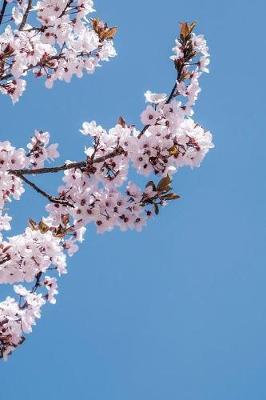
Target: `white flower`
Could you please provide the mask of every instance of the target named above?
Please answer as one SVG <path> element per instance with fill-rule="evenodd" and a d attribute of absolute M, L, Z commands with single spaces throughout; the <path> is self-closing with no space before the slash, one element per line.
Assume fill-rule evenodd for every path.
<path fill-rule="evenodd" d="M 90 121 L 92 122 L 84 122 L 82 125 L 82 129 L 79 131 L 84 135 L 89 135 L 93 137 L 96 136 L 100 136 L 104 131 L 102 127 L 97 125 L 95 121 Z"/>
<path fill-rule="evenodd" d="M 152 103 L 154 104 L 158 104 L 162 102 L 166 101 L 167 97 L 168 97 L 167 94 L 163 93 L 152 93 L 153 92 L 149 91 L 150 90 L 146 91 L 144 95 L 146 100 L 146 102 Z"/>

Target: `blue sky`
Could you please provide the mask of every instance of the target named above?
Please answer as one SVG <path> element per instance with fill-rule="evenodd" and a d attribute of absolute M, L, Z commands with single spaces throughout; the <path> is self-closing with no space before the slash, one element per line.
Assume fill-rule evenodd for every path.
<path fill-rule="evenodd" d="M 215 149 L 209 153 L 201 168 L 193 170 L 183 169 L 175 177 L 174 190 L 183 196 L 181 201 L 170 204 L 141 234 L 114 232 L 97 236 L 93 227 L 88 230 L 86 242 L 76 256 L 69 261 L 69 274 L 62 279 L 57 305 L 45 307 L 42 318 L 23 346 L 5 363 L 0 364 L 1 399 L 98 400 L 264 400 L 266 396 L 266 297 L 265 239 L 266 235 L 265 128 L 264 69 L 265 60 L 265 2 L 261 0 L 216 0 L 164 1 L 144 0 L 107 2 L 98 0 L 96 6 L 99 15 L 120 28 L 116 43 L 119 56 L 92 76 L 68 84 L 58 83 L 52 91 L 45 89 L 42 82 L 29 82 L 28 91 L 14 108 L 7 97 L 0 97 L 1 121 L 0 140 L 10 139 L 17 146 L 23 146 L 35 128 L 50 130 L 55 142 L 59 142 L 63 158 L 80 159 L 85 141 L 78 131 L 83 121 L 94 119 L 104 126 L 111 127 L 122 114 L 128 122 L 137 123 L 144 104 L 143 91 L 168 91 L 171 87 L 175 75 L 169 59 L 179 20 L 198 21 L 198 32 L 206 34 L 211 52 L 211 74 L 202 79 L 202 92 L 196 108 L 195 119 L 214 133 Z M 13 204 L 16 232 L 23 229 L 29 216 L 37 218 L 41 215 L 45 202 L 29 190 L 20 203 Z M 53 191 L 60 177 L 51 177 L 42 181 L 43 186 Z M 3 299 L 9 290 L 2 288 Z"/>

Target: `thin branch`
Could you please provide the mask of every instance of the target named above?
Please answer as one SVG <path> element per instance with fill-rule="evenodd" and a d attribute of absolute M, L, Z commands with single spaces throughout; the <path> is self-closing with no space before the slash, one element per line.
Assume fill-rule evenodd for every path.
<path fill-rule="evenodd" d="M 124 153 L 124 150 L 120 147 L 119 147 L 112 152 L 103 156 L 95 158 L 94 160 L 83 161 L 70 163 L 61 165 L 62 166 L 51 167 L 47 167 L 35 169 L 27 169 L 13 170 L 9 170 L 9 173 L 20 177 L 24 175 L 32 175 L 52 173 L 56 173 L 62 171 L 73 169 L 83 169 L 87 167 L 88 165 L 96 163 L 100 163 L 105 161 L 111 158 L 113 158 Z"/>
<path fill-rule="evenodd" d="M 56 204 L 60 204 L 65 206 L 74 207 L 72 204 L 65 200 L 57 198 L 51 195 L 50 195 L 36 185 L 36 184 L 29 180 L 21 174 L 14 171 L 11 173 L 16 176 L 22 180 L 35 190 L 36 192 L 40 194 L 51 202 Z"/>
<path fill-rule="evenodd" d="M 139 134 L 138 137 L 139 140 L 141 137 L 150 126 L 151 125 L 146 125 Z"/>
<path fill-rule="evenodd" d="M 87 164 L 85 160 L 80 162 L 76 162 L 62 165 L 54 167 L 46 167 L 35 169 L 30 169 L 10 170 L 9 173 L 11 174 L 15 173 L 14 174 L 18 173 L 20 175 L 35 175 L 51 173 L 56 173 L 62 171 L 68 170 L 73 168 L 74 169 L 81 169 L 85 168 Z"/>
<path fill-rule="evenodd" d="M 0 25 L 1 25 L 5 12 L 7 5 L 7 0 L 4 0 L 2 6 L 0 14 Z"/>
<path fill-rule="evenodd" d="M 187 62 L 187 60 L 185 56 L 183 60 L 177 67 L 176 65 L 177 72 L 177 78 L 175 82 L 174 86 L 167 99 L 165 103 L 165 104 L 169 104 L 173 98 L 177 96 L 179 93 L 176 92 L 177 88 L 177 84 L 181 82 L 182 79 L 181 79 L 184 67 L 186 66 Z M 139 139 L 151 125 L 146 125 L 142 130 L 138 136 Z"/>
<path fill-rule="evenodd" d="M 167 100 L 166 99 L 166 104 L 169 104 L 173 98 L 175 94 L 177 86 L 177 81 L 176 81 L 174 86 Z M 178 78 L 177 79 L 178 81 Z"/>
<path fill-rule="evenodd" d="M 178 70 L 177 78 L 174 86 L 167 100 L 166 99 L 166 104 L 169 104 L 171 101 L 176 95 L 177 83 L 180 83 L 181 79 L 181 78 L 185 64 L 185 60 L 180 66 Z"/>
<path fill-rule="evenodd" d="M 66 13 L 68 6 L 69 8 L 71 4 L 73 1 L 74 0 L 69 0 L 66 5 L 64 9 L 61 13 L 58 18 L 60 18 Z"/>
<path fill-rule="evenodd" d="M 22 72 L 25 73 L 31 71 L 32 69 L 40 67 L 40 69 L 44 68 L 56 70 L 56 67 L 52 67 L 48 64 L 52 61 L 58 61 L 65 58 L 64 54 L 62 53 L 63 47 L 62 47 L 60 52 L 61 53 L 54 56 L 52 56 L 46 59 L 41 61 L 34 65 L 30 65 Z M 0 76 L 0 81 L 5 81 L 9 79 L 14 78 L 13 74 L 9 72 L 4 75 Z M 85 52 L 81 52 L 76 56 L 79 57 L 85 57 L 83 56 L 89 57 L 94 54 L 92 53 L 94 52 L 83 53 Z M 100 44 L 98 48 L 96 51 L 100 49 L 101 45 Z M 34 30 L 38 30 L 38 28 L 33 28 Z M 0 84 L 3 86 L 5 83 Z M 49 26 L 45 28 L 49 28 Z"/>
<path fill-rule="evenodd" d="M 40 285 L 40 283 L 43 273 L 41 270 L 36 276 L 35 278 L 36 280 L 34 285 L 31 291 L 31 293 L 35 293 L 39 287 Z"/>
<path fill-rule="evenodd" d="M 32 7 L 32 0 L 28 0 L 28 4 L 22 19 L 22 21 L 19 27 L 19 31 L 21 31 L 24 27 L 26 24 L 29 13 Z"/>

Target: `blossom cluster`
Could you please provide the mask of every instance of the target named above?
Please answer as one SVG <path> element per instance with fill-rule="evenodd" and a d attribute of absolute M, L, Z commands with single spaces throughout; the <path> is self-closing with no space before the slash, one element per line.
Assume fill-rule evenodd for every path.
<path fill-rule="evenodd" d="M 32 332 L 32 326 L 36 324 L 36 319 L 39 319 L 41 315 L 41 308 L 47 301 L 53 304 L 55 303 L 55 296 L 57 293 L 57 285 L 54 279 L 48 276 L 46 276 L 42 284 L 47 293 L 44 294 L 35 292 L 35 289 L 30 291 L 21 285 L 15 285 L 14 289 L 17 295 L 19 295 L 20 299 L 18 303 L 14 298 L 8 297 L 0 303 L 0 357 L 7 359 L 8 355 L 18 346 L 23 343 L 25 339 L 24 334 Z"/>
<path fill-rule="evenodd" d="M 177 124 L 171 124 L 171 120 L 178 117 L 178 107 L 174 99 L 170 104 L 172 110 L 169 114 L 169 118 L 162 116 L 158 125 L 150 126 L 140 137 L 140 131 L 133 127 L 117 125 L 107 132 L 93 122 L 83 124 L 82 132 L 93 137 L 94 146 L 88 147 L 85 151 L 88 158 L 84 169 L 66 170 L 63 177 L 64 184 L 59 189 L 59 197 L 73 205 L 68 211 L 73 220 L 72 228 L 83 226 L 91 222 L 95 223 L 98 232 L 108 231 L 117 226 L 122 230 L 133 229 L 140 229 L 155 212 L 148 207 L 160 197 L 155 185 L 149 185 L 144 191 L 128 180 L 128 171 L 131 165 L 140 174 L 146 176 L 152 174 L 166 176 L 172 176 L 180 166 L 198 166 L 212 145 L 212 136 L 190 118 L 184 119 Z M 49 204 L 47 208 L 50 213 L 47 223 L 57 225 L 61 219 L 61 213 L 65 213 L 64 206 L 57 204 Z M 124 192 L 119 189 L 127 182 Z M 105 159 L 107 154 L 112 154 L 115 156 Z M 169 110 L 168 104 L 165 109 Z"/>
<path fill-rule="evenodd" d="M 58 144 L 49 144 L 50 139 L 50 135 L 48 132 L 44 132 L 36 130 L 32 137 L 30 142 L 27 146 L 29 152 L 27 155 L 30 164 L 35 168 L 39 168 L 44 166 L 45 161 L 53 161 L 60 156 L 57 150 Z"/>
<path fill-rule="evenodd" d="M 28 227 L 23 234 L 11 237 L 8 241 L 4 241 L 1 243 L 0 254 L 0 259 L 7 259 L 2 265 L 0 271 L 0 283 L 13 283 L 26 281 L 27 282 L 32 282 L 39 273 L 44 273 L 53 265 L 61 273 L 66 272 L 66 258 L 59 238 L 55 238 L 51 231 L 43 232 Z"/>
<path fill-rule="evenodd" d="M 87 224 L 94 224 L 98 233 L 103 233 L 117 227 L 123 231 L 130 229 L 140 231 L 150 218 L 158 214 L 161 207 L 180 196 L 172 192 L 173 175 L 183 166 L 198 167 L 207 153 L 213 146 L 211 133 L 193 120 L 193 107 L 200 91 L 199 78 L 203 72 L 207 72 L 209 54 L 205 39 L 202 35 L 197 36 L 193 33 L 194 25 L 183 23 L 171 57 L 177 72 L 177 79 L 170 94 L 146 92 L 145 97 L 148 104 L 140 117 L 144 126 L 140 129 L 127 123 L 121 116 L 113 128 L 106 130 L 94 121 L 82 123 L 81 132 L 88 140 L 83 161 L 67 161 L 61 166 L 47 167 L 45 162 L 50 162 L 58 157 L 57 144 L 50 144 L 49 132 L 36 131 L 27 146 L 27 150 L 14 148 L 9 142 L 0 142 L 0 231 L 9 230 L 11 217 L 5 212 L 7 201 L 20 198 L 26 184 L 50 201 L 46 207 L 47 215 L 43 216 L 39 223 L 29 219 L 29 225 L 22 234 L 7 238 L 0 236 L 0 283 L 16 284 L 14 289 L 20 300 L 9 297 L 0 304 L 0 357 L 6 357 L 20 344 L 24 341 L 24 334 L 30 332 L 40 314 L 41 307 L 47 302 L 54 303 L 57 292 L 57 276 L 67 272 L 66 267 L 67 255 L 72 256 L 78 249 L 79 242 L 83 242 Z M 56 196 L 49 195 L 29 179 L 30 176 L 63 171 L 63 179 Z M 48 26 L 60 13 L 60 7 L 55 16 L 51 10 L 43 13 L 55 1 L 49 0 L 37 4 L 39 18 Z M 134 169 L 138 174 L 151 179 L 142 188 L 128 178 L 130 169 Z M 94 30 L 102 29 L 98 22 L 94 22 Z M 20 285 L 22 281 L 26 286 L 33 285 L 30 289 Z M 52 271 L 53 277 L 47 276 L 48 271 Z M 85 18 L 81 12 L 80 19 Z"/>
<path fill-rule="evenodd" d="M 1 238 L 1 231 L 7 230 L 11 229 L 10 224 L 11 218 L 4 210 L 7 202 L 10 202 L 12 199 L 19 200 L 21 196 L 25 191 L 22 180 L 17 176 L 8 172 L 11 170 L 19 170 L 27 167 L 34 168 L 43 166 L 45 161 L 56 159 L 59 155 L 57 148 L 58 144 L 49 144 L 50 136 L 48 132 L 42 132 L 36 130 L 30 142 L 27 146 L 28 150 L 27 152 L 21 148 L 17 149 L 11 145 L 10 141 L 0 142 L 0 240 Z"/>
<path fill-rule="evenodd" d="M 26 75 L 31 71 L 35 77 L 44 77 L 46 87 L 51 88 L 56 80 L 70 81 L 73 75 L 81 78 L 84 72 L 91 74 L 103 61 L 107 61 L 116 55 L 112 40 L 116 32 L 116 28 L 110 28 L 101 20 L 88 18 L 94 11 L 92 0 L 40 0 L 35 3 L 33 0 L 9 1 L 4 0 L 4 4 L 10 9 L 6 16 L 6 22 L 10 22 L 0 36 L 0 92 L 9 95 L 14 103 L 18 100 L 26 87 Z M 12 15 L 11 19 L 7 19 L 10 14 Z M 4 17 L 0 18 L 0 24 Z"/>

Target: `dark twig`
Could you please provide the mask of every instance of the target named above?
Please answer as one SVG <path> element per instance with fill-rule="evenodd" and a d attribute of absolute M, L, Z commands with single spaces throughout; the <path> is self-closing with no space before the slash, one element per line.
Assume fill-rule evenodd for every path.
<path fill-rule="evenodd" d="M 6 255 L 5 258 L 4 257 L 1 261 L 0 259 L 0 265 L 2 265 L 8 261 L 10 261 L 10 255 Z"/>
<path fill-rule="evenodd" d="M 40 283 L 43 273 L 41 270 L 36 276 L 35 278 L 36 278 L 35 284 L 34 285 L 31 291 L 31 293 L 35 293 L 39 287 L 40 285 Z"/>
<path fill-rule="evenodd" d="M 61 13 L 58 18 L 61 18 L 66 12 L 68 7 L 70 7 L 70 6 L 73 1 L 74 0 L 69 0 L 66 5 L 62 12 Z"/>
<path fill-rule="evenodd" d="M 55 167 L 47 167 L 35 169 L 30 169 L 10 170 L 9 173 L 15 175 L 16 175 L 20 177 L 24 175 L 32 175 L 52 173 L 56 173 L 62 171 L 73 169 L 82 169 L 86 168 L 89 164 L 90 160 L 86 161 L 83 161 L 70 163 Z M 120 147 L 110 153 L 100 157 L 95 158 L 92 162 L 92 164 L 96 163 L 100 163 L 105 161 L 111 158 L 115 157 L 124 153 L 124 150 Z"/>
<path fill-rule="evenodd" d="M 4 0 L 2 6 L 0 14 L 0 25 L 1 25 L 3 18 L 5 14 L 5 12 L 7 5 L 7 0 Z"/>
<path fill-rule="evenodd" d="M 51 202 L 56 204 L 60 204 L 65 206 L 74 207 L 72 204 L 65 200 L 57 198 L 51 195 L 50 195 L 43 190 L 39 188 L 36 184 L 29 180 L 24 176 L 21 174 L 17 172 L 13 171 L 12 174 L 16 176 L 22 180 L 35 190 L 36 192 L 40 194 Z"/>
<path fill-rule="evenodd" d="M 29 13 L 32 7 L 32 0 L 28 0 L 28 4 L 22 19 L 22 21 L 19 27 L 19 31 L 21 31 L 24 27 L 26 24 Z"/>

